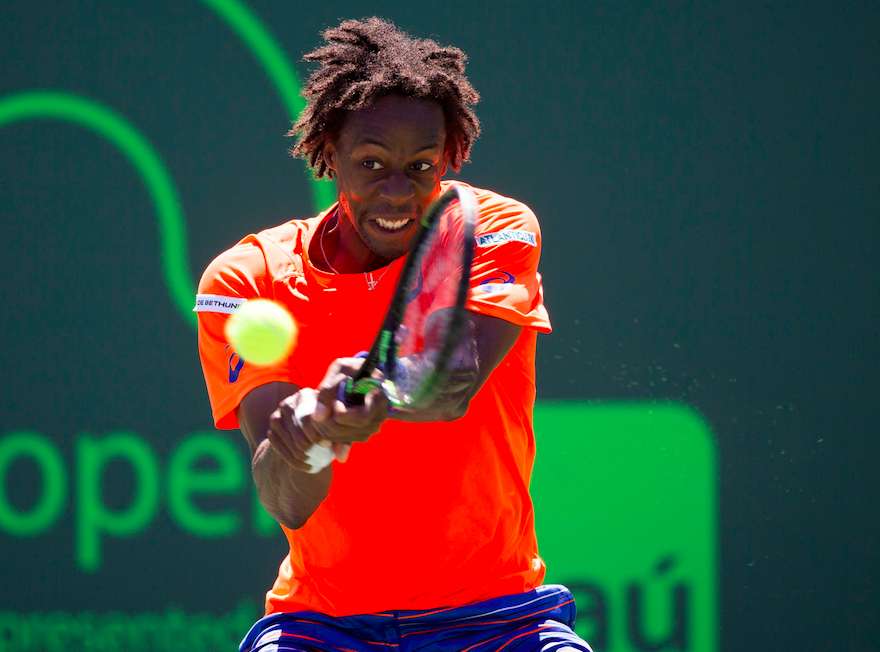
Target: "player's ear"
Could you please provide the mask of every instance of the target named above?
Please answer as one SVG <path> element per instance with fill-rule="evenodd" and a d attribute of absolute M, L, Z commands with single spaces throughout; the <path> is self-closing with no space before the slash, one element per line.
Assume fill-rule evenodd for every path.
<path fill-rule="evenodd" d="M 445 152 L 440 162 L 439 171 L 439 176 L 442 177 L 446 174 L 448 167 L 448 156 Z"/>
<path fill-rule="evenodd" d="M 337 168 L 337 151 L 335 145 L 332 140 L 328 139 L 324 142 L 323 153 L 323 157 L 328 169 L 331 171 L 331 177 L 335 176 Z"/>

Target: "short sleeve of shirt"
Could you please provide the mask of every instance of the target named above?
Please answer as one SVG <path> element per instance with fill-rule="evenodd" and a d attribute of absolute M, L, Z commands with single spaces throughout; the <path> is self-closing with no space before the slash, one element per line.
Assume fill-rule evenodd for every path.
<path fill-rule="evenodd" d="M 219 429 L 233 429 L 238 427 L 236 409 L 246 394 L 258 386 L 273 381 L 290 381 L 287 360 L 272 366 L 258 367 L 246 362 L 229 346 L 224 334 L 225 321 L 246 300 L 264 296 L 271 297 L 271 282 L 264 253 L 257 239 L 251 236 L 217 257 L 207 268 L 200 281 L 195 309 L 198 319 L 198 348 L 215 424 Z"/>
<path fill-rule="evenodd" d="M 519 202 L 493 193 L 483 192 L 478 195 L 480 215 L 475 233 L 475 246 L 471 277 L 471 285 L 466 307 L 471 311 L 503 319 L 517 325 L 544 333 L 551 332 L 549 317 L 543 301 L 543 287 L 538 267 L 541 251 L 541 235 L 538 221 L 531 209 Z"/>

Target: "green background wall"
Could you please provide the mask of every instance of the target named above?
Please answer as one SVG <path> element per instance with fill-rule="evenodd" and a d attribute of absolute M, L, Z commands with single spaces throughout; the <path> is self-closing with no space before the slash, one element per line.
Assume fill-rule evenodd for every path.
<path fill-rule="evenodd" d="M 672 610 L 674 586 L 691 581 L 691 638 L 662 649 L 714 649 L 695 632 L 716 627 L 719 650 L 874 650 L 880 638 L 877 497 L 878 290 L 880 15 L 876 4 L 631 2 L 479 3 L 324 2 L 312 5 L 251 0 L 246 6 L 273 37 L 296 75 L 307 73 L 298 57 L 318 43 L 318 32 L 344 18 L 376 13 L 410 31 L 456 44 L 469 53 L 471 79 L 482 95 L 483 135 L 461 177 L 529 202 L 542 221 L 545 247 L 542 271 L 555 332 L 539 343 L 540 455 L 536 486 L 548 561 L 581 574 L 554 577 L 577 585 L 586 630 L 613 650 L 648 649 L 626 641 L 620 595 L 608 593 L 606 541 L 656 517 L 637 478 L 681 486 L 657 502 L 672 512 L 654 529 L 697 533 L 699 554 L 673 538 L 622 547 L 646 596 Z M 11 97 L 37 90 L 68 94 L 105 108 L 144 139 L 166 170 L 185 222 L 185 276 L 191 284 L 210 259 L 244 233 L 313 212 L 313 192 L 301 163 L 286 157 L 284 137 L 294 105 L 219 10 L 234 3 L 189 1 L 4 3 L 0 12 L 0 248 L 6 271 L 0 290 L 1 463 L 5 512 L 25 513 L 47 497 L 35 459 L 15 448 L 19 432 L 50 447 L 42 458 L 60 460 L 57 518 L 27 537 L 0 526 L 0 642 L 29 631 L 28 612 L 153 612 L 169 632 L 184 613 L 218 641 L 235 639 L 255 612 L 282 554 L 283 540 L 256 522 L 245 471 L 215 456 L 245 451 L 236 433 L 213 435 L 191 327 L 166 283 L 160 213 L 137 168 L 112 141 L 62 116 L 28 119 L 12 112 Z M 99 566 L 89 573 L 76 551 L 89 535 L 82 525 L 89 475 L 83 469 L 110 441 L 157 465 L 156 510 L 133 536 L 103 536 Z M 235 516 L 227 534 L 206 540 L 183 528 L 170 503 L 189 475 L 172 488 L 170 464 L 195 433 L 211 433 L 214 485 L 230 492 L 198 498 L 199 510 Z M 116 458 L 102 475 L 102 499 L 113 510 L 153 499 L 128 462 Z M 664 422 L 662 406 L 687 415 L 708 450 L 698 468 L 688 464 L 680 428 Z M 659 439 L 671 464 L 650 466 L 651 450 L 625 444 Z M 568 482 L 576 501 L 561 505 L 553 471 Z M 620 409 L 631 415 L 601 428 L 597 411 Z M 127 631 L 157 631 L 156 622 L 129 615 Z M 659 640 L 672 615 L 644 625 Z M 193 613 L 227 614 L 224 630 Z M 597 610 L 605 598 L 609 625 L 603 637 Z M 557 540 L 567 526 L 575 533 L 567 547 Z M 705 574 L 691 568 L 695 555 L 704 555 Z M 575 458 L 580 474 L 558 472 Z M 676 482 L 643 471 L 663 468 Z M 676 495 L 706 498 L 697 507 Z"/>

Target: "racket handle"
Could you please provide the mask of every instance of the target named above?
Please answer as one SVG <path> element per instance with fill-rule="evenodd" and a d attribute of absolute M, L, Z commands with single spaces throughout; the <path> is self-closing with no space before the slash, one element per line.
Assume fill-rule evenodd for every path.
<path fill-rule="evenodd" d="M 338 387 L 337 394 L 338 399 L 343 402 L 346 406 L 356 406 L 363 405 L 365 401 L 365 393 L 361 393 L 354 390 L 355 383 L 352 379 L 348 379 L 345 383 L 341 383 Z M 387 416 L 392 418 L 400 412 L 389 400 L 387 412 Z M 380 384 L 375 384 L 384 392 L 386 391 Z"/>
<path fill-rule="evenodd" d="M 344 383 L 340 383 L 337 392 L 337 399 L 347 406 L 358 406 L 364 404 L 364 394 L 355 391 L 355 379 L 348 378 Z M 369 355 L 368 351 L 363 350 L 352 356 L 355 358 L 366 359 Z"/>
<path fill-rule="evenodd" d="M 359 406 L 364 404 L 364 394 L 356 392 L 354 388 L 355 383 L 353 379 L 349 378 L 344 383 L 340 383 L 337 393 L 338 399 L 343 402 L 346 406 Z"/>

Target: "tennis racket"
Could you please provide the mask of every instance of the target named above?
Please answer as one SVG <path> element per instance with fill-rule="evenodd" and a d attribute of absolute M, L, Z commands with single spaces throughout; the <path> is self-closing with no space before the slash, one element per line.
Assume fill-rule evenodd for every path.
<path fill-rule="evenodd" d="M 350 406 L 362 403 L 365 394 L 377 386 L 381 387 L 394 410 L 415 410 L 430 403 L 446 380 L 466 323 L 464 306 L 468 291 L 474 250 L 474 231 L 478 208 L 474 193 L 468 187 L 453 185 L 432 203 L 421 218 L 418 231 L 406 260 L 382 326 L 357 375 L 345 383 L 343 401 Z M 377 369 L 382 373 L 381 381 L 373 377 Z"/>
<path fill-rule="evenodd" d="M 468 293 L 474 250 L 474 231 L 478 208 L 476 198 L 470 189 L 456 185 L 446 191 L 432 203 L 421 218 L 418 230 L 400 276 L 382 326 L 357 374 L 340 386 L 339 398 L 348 405 L 363 404 L 364 396 L 375 387 L 382 388 L 393 410 L 408 411 L 430 404 L 447 379 L 466 324 L 464 304 Z M 306 453 L 311 472 L 316 473 L 330 464 L 334 455 L 329 447 L 314 443 Z M 303 403 L 303 415 L 313 410 L 314 404 Z"/>

